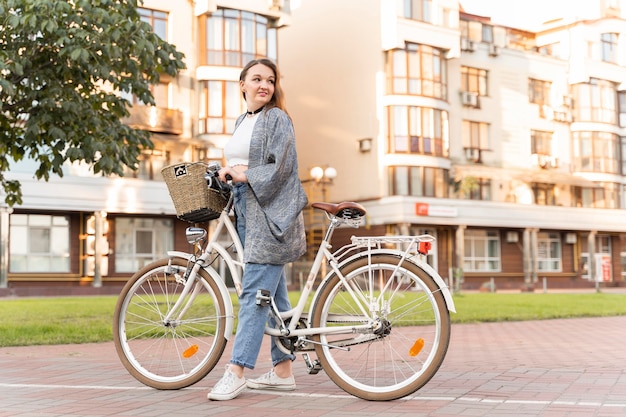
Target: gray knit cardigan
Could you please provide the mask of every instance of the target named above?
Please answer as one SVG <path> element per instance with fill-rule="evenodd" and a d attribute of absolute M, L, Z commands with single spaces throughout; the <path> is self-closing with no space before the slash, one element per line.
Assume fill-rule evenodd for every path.
<path fill-rule="evenodd" d="M 294 128 L 289 116 L 279 108 L 271 108 L 260 113 L 253 129 L 250 148 L 248 169 L 246 173 L 248 181 L 248 190 L 246 196 L 246 224 L 244 256 L 245 263 L 285 264 L 296 260 L 306 252 L 306 239 L 302 211 L 308 203 L 307 198 L 299 178 Z M 245 113 L 236 121 L 236 128 L 245 117 Z"/>

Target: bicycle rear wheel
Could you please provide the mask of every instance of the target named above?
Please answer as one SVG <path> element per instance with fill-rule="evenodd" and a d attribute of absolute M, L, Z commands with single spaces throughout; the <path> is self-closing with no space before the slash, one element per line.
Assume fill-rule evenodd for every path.
<path fill-rule="evenodd" d="M 130 279 L 121 292 L 115 307 L 113 333 L 116 350 L 123 364 L 133 377 L 146 385 L 159 389 L 179 389 L 196 383 L 209 373 L 218 362 L 226 346 L 225 330 L 226 326 L 225 305 L 218 287 L 202 268 L 195 277 L 195 284 L 183 300 L 182 308 L 175 312 L 169 320 L 165 318 L 182 295 L 183 281 L 188 265 L 186 259 L 176 258 L 159 260 L 143 268 Z"/>
<path fill-rule="evenodd" d="M 448 347 L 450 335 L 450 319 L 445 300 L 434 280 L 416 264 L 406 261 L 398 268 L 400 259 L 393 255 L 379 254 L 371 257 L 371 264 L 367 257 L 359 258 L 343 267 L 341 272 L 356 297 L 352 296 L 337 275 L 333 275 L 323 285 L 313 307 L 312 327 L 345 327 L 345 332 L 324 334 L 314 337 L 321 344 L 315 346 L 316 353 L 325 371 L 336 384 L 348 393 L 367 400 L 385 401 L 404 397 L 417 391 L 433 377 L 443 361 Z M 354 330 L 354 326 L 368 325 L 368 330 Z"/>

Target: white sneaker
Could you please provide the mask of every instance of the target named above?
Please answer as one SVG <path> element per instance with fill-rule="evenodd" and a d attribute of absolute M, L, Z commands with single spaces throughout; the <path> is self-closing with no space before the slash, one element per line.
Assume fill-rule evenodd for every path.
<path fill-rule="evenodd" d="M 246 381 L 244 377 L 239 378 L 236 374 L 233 373 L 227 365 L 227 368 L 222 378 L 221 378 L 207 395 L 207 399 L 217 401 L 230 400 L 236 398 L 246 387 Z"/>
<path fill-rule="evenodd" d="M 277 376 L 273 369 L 267 373 L 258 378 L 254 379 L 249 379 L 247 382 L 247 387 L 253 389 L 260 389 L 281 390 L 286 391 L 295 390 L 296 388 L 295 380 L 293 375 L 286 378 L 282 378 Z"/>

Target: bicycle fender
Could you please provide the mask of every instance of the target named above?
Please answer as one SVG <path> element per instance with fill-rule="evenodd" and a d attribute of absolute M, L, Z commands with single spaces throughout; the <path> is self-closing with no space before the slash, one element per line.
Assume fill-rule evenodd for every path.
<path fill-rule="evenodd" d="M 220 294 L 225 301 L 225 309 L 226 321 L 225 336 L 228 341 L 233 334 L 234 324 L 234 310 L 229 291 L 224 281 L 216 270 L 210 266 L 204 266 L 203 268 L 210 276 L 219 288 Z M 188 260 L 194 256 L 188 253 L 177 251 L 168 251 L 167 253 L 169 258 L 182 258 Z"/>
<path fill-rule="evenodd" d="M 425 262 L 419 259 L 407 258 L 404 262 L 410 262 L 416 265 L 432 278 L 440 289 L 446 303 L 447 308 L 451 312 L 456 313 L 456 310 L 452 295 L 448 286 L 443 279 L 437 272 L 437 271 Z M 379 254 L 386 255 L 392 255 L 401 258 L 404 254 L 403 252 L 391 249 L 374 249 L 372 250 L 354 255 L 340 262 L 338 266 L 339 269 L 345 265 L 363 257 L 367 257 L 368 254 L 375 255 Z M 327 276 L 328 276 L 334 273 L 332 270 Z"/>

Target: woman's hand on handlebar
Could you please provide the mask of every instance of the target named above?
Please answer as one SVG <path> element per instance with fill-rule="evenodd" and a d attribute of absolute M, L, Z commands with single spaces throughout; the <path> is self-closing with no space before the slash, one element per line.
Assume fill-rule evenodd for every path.
<path fill-rule="evenodd" d="M 232 167 L 225 167 L 221 168 L 218 172 L 220 180 L 224 182 L 230 181 L 235 182 L 247 182 L 247 177 L 245 173 L 247 166 L 240 165 Z"/>

